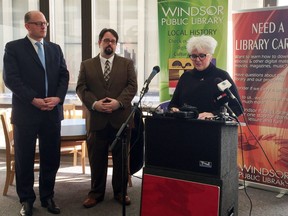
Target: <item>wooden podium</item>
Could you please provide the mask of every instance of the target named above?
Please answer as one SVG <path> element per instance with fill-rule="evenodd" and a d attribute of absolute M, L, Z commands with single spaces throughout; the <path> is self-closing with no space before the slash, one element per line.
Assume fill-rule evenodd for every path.
<path fill-rule="evenodd" d="M 143 172 L 141 211 L 141 216 L 153 216 L 159 215 L 159 212 L 165 212 L 165 215 L 182 216 L 190 215 L 205 216 L 213 216 L 217 215 L 222 216 L 234 216 L 238 214 L 238 181 L 237 158 L 237 124 L 234 122 L 212 121 L 205 120 L 183 119 L 158 116 L 160 117 L 148 117 L 145 121 L 145 165 Z"/>

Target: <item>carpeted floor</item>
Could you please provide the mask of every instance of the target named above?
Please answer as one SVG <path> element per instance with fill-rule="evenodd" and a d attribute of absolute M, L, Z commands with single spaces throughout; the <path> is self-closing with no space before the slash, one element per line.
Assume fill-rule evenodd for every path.
<path fill-rule="evenodd" d="M 112 169 L 109 167 L 107 182 L 106 193 L 104 201 L 92 208 L 88 209 L 84 208 L 82 204 L 88 193 L 90 188 L 90 167 L 86 165 L 86 174 L 82 174 L 81 166 L 72 167 L 72 157 L 70 162 L 62 162 L 57 175 L 57 180 L 55 188 L 55 201 L 61 209 L 61 215 L 78 216 L 83 215 L 114 216 L 122 215 L 123 211 L 122 205 L 115 201 L 113 197 L 111 182 L 111 177 Z M 1 190 L 0 203 L 0 216 L 7 216 L 18 215 L 21 207 L 19 203 L 15 188 L 15 183 L 9 187 L 7 196 L 2 196 L 6 172 L 5 171 L 6 167 L 1 156 L 0 163 L 0 186 Z M 131 198 L 132 203 L 124 209 L 126 214 L 133 216 L 139 215 L 140 210 L 141 186 L 141 179 L 142 175 L 140 170 L 132 179 L 133 187 L 128 187 L 128 193 Z M 38 190 L 37 173 L 35 173 L 35 190 L 37 198 L 34 204 L 33 216 L 40 216 L 51 215 L 47 210 L 41 207 L 38 194 Z"/>
<path fill-rule="evenodd" d="M 109 170 L 105 200 L 89 210 L 82 207 L 82 203 L 85 199 L 90 186 L 89 166 L 86 167 L 87 173 L 82 175 L 80 166 L 72 167 L 72 158 L 62 158 L 61 168 L 59 170 L 57 177 L 57 181 L 55 189 L 55 201 L 61 208 L 61 216 L 88 216 L 92 215 L 103 216 L 119 216 L 123 215 L 123 207 L 113 199 L 111 181 L 111 167 Z M 288 216 L 288 196 L 286 195 L 281 198 L 275 196 L 279 193 L 248 187 L 247 192 L 251 199 L 253 204 L 252 213 L 253 216 Z M 20 206 L 15 190 L 15 184 L 9 187 L 8 194 L 7 196 L 2 196 L 5 178 L 5 157 L 3 153 L 0 156 L 0 216 L 13 216 L 19 214 Z M 132 177 L 133 187 L 128 187 L 128 193 L 132 200 L 132 204 L 124 209 L 127 216 L 136 216 L 140 215 L 142 171 L 140 171 Z M 249 216 L 250 206 L 249 200 L 243 190 L 239 190 L 239 203 L 238 216 Z M 40 206 L 39 196 L 34 205 L 33 216 L 39 216 L 52 215 L 45 209 Z M 34 187 L 37 194 L 37 180 Z M 161 216 L 161 212 L 159 212 L 159 216 Z"/>

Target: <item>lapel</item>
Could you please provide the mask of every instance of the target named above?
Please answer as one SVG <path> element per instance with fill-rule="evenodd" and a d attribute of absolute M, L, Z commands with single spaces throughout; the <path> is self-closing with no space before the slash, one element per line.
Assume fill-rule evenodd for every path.
<path fill-rule="evenodd" d="M 96 71 L 96 78 L 102 83 L 104 88 L 110 88 L 110 86 L 114 83 L 112 82 L 117 82 L 117 79 L 119 79 L 118 72 L 117 74 L 118 70 L 117 69 L 119 64 L 118 63 L 119 57 L 115 54 L 111 70 L 110 74 L 110 78 L 107 84 L 105 80 L 104 79 L 103 71 L 102 69 L 100 59 L 100 54 L 98 54 L 93 60 L 93 64 L 95 69 L 92 70 L 95 71 Z M 94 74 L 93 76 L 95 77 L 95 72 L 92 73 Z"/>
<path fill-rule="evenodd" d="M 48 81 L 49 84 L 49 80 L 53 79 L 53 75 L 49 76 L 50 75 L 49 71 L 51 71 L 56 69 L 52 68 L 51 68 L 54 65 L 55 65 L 55 63 L 53 64 L 52 53 L 55 53 L 55 50 L 52 50 L 52 46 L 50 46 L 50 44 L 44 40 L 43 39 L 44 51 L 45 55 L 46 69 L 46 73 Z M 42 67 L 44 70 L 43 66 Z M 51 69 L 51 70 L 50 69 L 50 67 Z"/>
<path fill-rule="evenodd" d="M 48 68 L 50 64 L 51 66 L 51 56 L 50 54 L 54 52 L 52 50 L 51 52 L 51 47 L 48 42 L 47 43 L 44 39 L 43 41 L 44 50 L 45 56 L 46 68 L 47 70 L 47 66 Z"/>
<path fill-rule="evenodd" d="M 113 72 L 113 68 L 115 68 L 114 63 L 114 61 L 110 72 L 110 78 L 107 83 L 104 78 L 104 71 L 102 69 L 101 65 L 100 54 L 99 54 L 93 59 L 93 63 L 92 76 L 94 77 L 102 83 L 103 87 L 104 88 L 106 89 L 110 87 L 112 82 L 113 77 L 112 72 Z M 114 60 L 115 62 L 115 57 Z M 95 72 L 96 70 L 96 74 Z"/>
<path fill-rule="evenodd" d="M 100 54 L 98 54 L 93 60 L 93 66 L 95 68 L 91 70 L 93 70 L 93 74 L 96 75 L 96 79 L 102 81 L 100 82 L 105 84 L 105 82 L 102 69 L 101 65 Z"/>
<path fill-rule="evenodd" d="M 36 51 L 34 47 L 28 38 L 29 37 L 25 37 L 24 40 L 24 44 L 25 42 L 26 49 L 29 55 L 31 55 L 33 60 L 38 64 L 39 64 L 39 67 L 40 65 L 43 70 L 44 70 L 44 69 L 40 60 Z"/>

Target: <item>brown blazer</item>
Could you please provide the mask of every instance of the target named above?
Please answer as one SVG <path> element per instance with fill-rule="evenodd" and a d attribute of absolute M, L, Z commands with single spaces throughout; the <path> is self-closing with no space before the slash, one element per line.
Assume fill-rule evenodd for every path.
<path fill-rule="evenodd" d="M 93 58 L 81 62 L 79 74 L 76 89 L 77 94 L 88 110 L 86 114 L 86 123 L 88 132 L 103 129 L 109 121 L 114 128 L 120 128 L 123 123 L 127 120 L 132 108 L 131 103 L 137 91 L 137 80 L 134 65 L 132 60 L 119 56 L 115 54 L 109 80 L 107 85 L 104 79 L 99 55 Z M 99 112 L 95 110 L 92 110 L 92 106 L 95 101 L 106 97 L 110 97 L 115 99 L 122 103 L 124 107 L 115 111 L 110 114 Z M 131 117 L 131 122 L 128 126 L 132 126 L 133 122 Z"/>

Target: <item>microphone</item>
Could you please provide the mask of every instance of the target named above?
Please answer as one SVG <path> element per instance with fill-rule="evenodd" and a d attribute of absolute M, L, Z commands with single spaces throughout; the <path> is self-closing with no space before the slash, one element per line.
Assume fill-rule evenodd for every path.
<path fill-rule="evenodd" d="M 223 92 L 224 92 L 229 95 L 230 98 L 234 100 L 235 98 L 236 100 L 236 98 L 230 90 L 229 88 L 233 85 L 227 80 L 227 79 L 223 81 L 222 79 L 218 77 L 218 78 L 215 79 L 216 84 L 217 82 L 218 89 Z"/>
<path fill-rule="evenodd" d="M 141 95 L 145 96 L 143 95 L 148 91 L 148 87 L 151 81 L 154 77 L 160 70 L 160 67 L 158 66 L 154 66 L 152 71 L 148 78 L 144 83 L 144 85 L 140 93 L 140 95 Z"/>
<path fill-rule="evenodd" d="M 145 84 L 149 85 L 149 84 L 156 74 L 160 71 L 160 67 L 158 66 L 154 66 L 152 71 L 148 78 L 144 83 Z"/>
<path fill-rule="evenodd" d="M 220 115 L 222 119 L 226 119 L 229 114 L 227 112 L 228 109 L 229 111 L 234 118 L 238 118 L 237 117 L 233 111 L 229 106 L 228 104 L 229 100 L 229 98 L 235 99 L 236 98 L 232 93 L 229 89 L 232 85 L 228 80 L 223 81 L 221 78 L 216 78 L 215 80 L 218 84 L 217 83 L 218 89 L 222 92 L 215 94 L 214 101 L 217 105 L 221 107 L 220 111 Z M 230 96 L 230 97 L 228 96 L 226 92 L 230 95 L 229 92 L 231 93 L 232 97 Z M 230 91 L 227 91 L 228 89 Z M 233 97 L 234 96 L 234 98 Z"/>
<path fill-rule="evenodd" d="M 216 94 L 214 98 L 215 98 L 214 101 L 218 106 L 222 106 L 226 105 L 229 101 L 229 99 L 228 95 L 224 92 L 218 92 L 220 93 Z"/>
<path fill-rule="evenodd" d="M 228 112 L 227 114 L 227 109 L 229 98 L 225 92 L 221 92 L 217 93 L 214 97 L 214 101 L 220 108 L 220 112 L 219 114 L 221 119 L 226 120 L 228 118 L 229 114 Z"/>
<path fill-rule="evenodd" d="M 229 100 L 229 96 L 224 92 L 218 92 L 220 93 L 216 94 L 214 98 L 215 98 L 214 101 L 217 105 L 221 107 L 220 115 L 223 117 L 224 116 L 229 116 L 229 114 L 227 112 L 228 109 L 229 111 L 234 118 L 238 118 L 237 117 L 233 111 L 228 105 Z"/>

